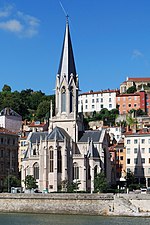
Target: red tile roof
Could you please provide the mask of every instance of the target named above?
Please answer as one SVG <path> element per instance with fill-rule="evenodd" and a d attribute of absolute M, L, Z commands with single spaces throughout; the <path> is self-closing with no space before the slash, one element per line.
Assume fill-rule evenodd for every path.
<path fill-rule="evenodd" d="M 0 127 L 0 133 L 4 134 L 8 134 L 17 135 L 17 133 L 10 131 L 2 127 Z"/>
<path fill-rule="evenodd" d="M 128 78 L 128 81 L 134 81 L 139 82 L 146 81 L 144 82 L 149 81 L 150 83 L 150 77 L 147 77 L 143 78 Z"/>
<path fill-rule="evenodd" d="M 115 90 L 106 89 L 108 90 L 96 91 L 91 91 L 80 94 L 81 95 L 90 95 L 95 94 L 108 93 L 114 93 L 112 92 L 118 93 L 119 91 L 119 89 L 113 89 Z"/>
<path fill-rule="evenodd" d="M 34 122 L 33 122 L 29 125 L 27 126 L 30 127 L 44 127 L 46 124 L 44 122 L 39 124 L 37 124 Z"/>

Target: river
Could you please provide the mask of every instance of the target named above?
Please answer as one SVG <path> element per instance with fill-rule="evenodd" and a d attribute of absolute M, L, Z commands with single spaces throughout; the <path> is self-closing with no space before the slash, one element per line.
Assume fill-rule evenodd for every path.
<path fill-rule="evenodd" d="M 143 224 L 146 225 L 150 225 L 150 218 L 138 217 L 115 217 L 93 216 L 73 215 L 64 215 L 44 214 L 26 214 L 18 213 L 20 214 L 12 213 L 8 213 L 10 214 L 5 213 L 1 213 L 0 216 L 0 225 L 99 225 L 97 224 L 104 225 L 128 225 L 130 224 L 135 225 L 139 225 Z"/>

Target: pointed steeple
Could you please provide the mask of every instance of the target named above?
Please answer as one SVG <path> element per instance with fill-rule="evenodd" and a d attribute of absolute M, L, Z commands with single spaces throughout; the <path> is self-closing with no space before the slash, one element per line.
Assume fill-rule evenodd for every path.
<path fill-rule="evenodd" d="M 61 56 L 58 72 L 58 74 L 60 77 L 60 82 L 65 74 L 68 84 L 72 74 L 76 84 L 76 71 L 74 58 L 72 46 L 70 33 L 69 29 L 68 16 L 67 17 L 66 26 L 63 45 Z"/>

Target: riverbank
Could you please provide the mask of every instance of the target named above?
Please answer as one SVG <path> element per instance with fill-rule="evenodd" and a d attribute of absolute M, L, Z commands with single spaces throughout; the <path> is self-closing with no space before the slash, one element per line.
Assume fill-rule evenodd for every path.
<path fill-rule="evenodd" d="M 110 194 L 70 194 L 66 193 L 60 194 L 56 193 L 46 194 L 23 194 L 25 193 L 17 194 L 8 194 L 0 193 L 0 212 L 11 212 L 40 213 L 63 214 L 69 214 L 92 215 L 99 215 L 122 216 L 150 216 L 150 195 L 146 194 L 120 194 L 116 195 Z"/>

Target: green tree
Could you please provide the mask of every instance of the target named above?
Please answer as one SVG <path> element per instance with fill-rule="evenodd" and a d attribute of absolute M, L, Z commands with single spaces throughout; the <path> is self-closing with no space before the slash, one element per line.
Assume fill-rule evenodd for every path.
<path fill-rule="evenodd" d="M 94 179 L 94 191 L 97 192 L 105 192 L 107 190 L 108 186 L 106 178 L 104 172 L 101 172 L 97 174 Z"/>
<path fill-rule="evenodd" d="M 136 86 L 132 86 L 128 88 L 127 91 L 128 94 L 133 93 L 135 93 L 137 91 Z"/>
<path fill-rule="evenodd" d="M 60 187 L 62 191 L 64 191 L 70 193 L 77 192 L 79 188 L 79 186 L 81 183 L 79 180 L 71 182 L 70 184 L 68 181 L 69 180 L 63 180 L 61 183 L 61 187 Z"/>
<path fill-rule="evenodd" d="M 50 108 L 50 102 L 45 100 L 39 104 L 36 112 L 36 117 L 39 119 L 45 118 L 47 113 L 49 112 Z"/>
<path fill-rule="evenodd" d="M 10 192 L 11 187 L 20 187 L 21 185 L 21 180 L 15 176 L 13 175 L 9 175 L 5 178 L 4 183 L 4 188 Z"/>
<path fill-rule="evenodd" d="M 9 85 L 5 84 L 2 89 L 2 92 L 11 92 L 11 87 Z"/>
<path fill-rule="evenodd" d="M 136 110 L 136 116 L 139 116 L 146 115 L 146 112 L 145 112 L 141 109 L 140 108 Z"/>
<path fill-rule="evenodd" d="M 27 175 L 25 178 L 25 181 L 24 181 L 26 189 L 32 190 L 30 189 L 35 188 L 33 189 L 37 188 L 37 184 L 35 183 L 37 183 L 35 178 L 31 175 Z"/>

